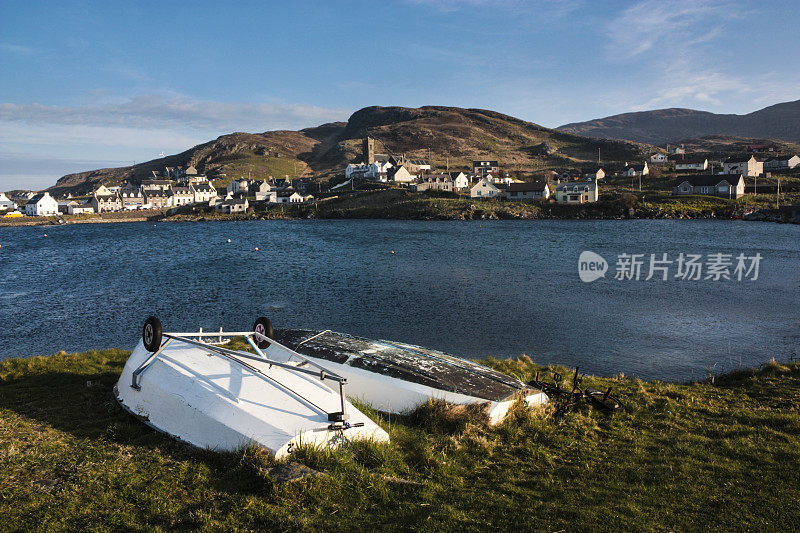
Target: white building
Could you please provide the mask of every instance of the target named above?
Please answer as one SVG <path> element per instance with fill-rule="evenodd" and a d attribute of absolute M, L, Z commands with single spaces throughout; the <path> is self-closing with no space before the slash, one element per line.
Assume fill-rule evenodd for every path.
<path fill-rule="evenodd" d="M 0 211 L 5 210 L 12 211 L 16 209 L 16 204 L 7 197 L 4 193 L 0 193 Z"/>
<path fill-rule="evenodd" d="M 381 174 L 386 174 L 393 165 L 388 161 L 375 161 L 369 165 L 364 177 L 368 178 L 373 179 L 379 178 Z"/>
<path fill-rule="evenodd" d="M 246 212 L 249 206 L 249 201 L 245 198 L 243 199 L 231 199 L 225 200 L 217 204 L 215 207 L 216 210 L 225 213 L 242 213 Z"/>
<path fill-rule="evenodd" d="M 493 198 L 502 196 L 502 190 L 499 188 L 487 178 L 483 176 L 470 190 L 470 197 L 475 198 Z"/>
<path fill-rule="evenodd" d="M 548 184 L 544 182 L 524 182 L 520 183 L 512 183 L 508 188 L 505 196 L 510 200 L 525 200 L 542 198 L 547 199 L 550 195 L 550 190 Z"/>
<path fill-rule="evenodd" d="M 563 182 L 558 184 L 556 188 L 556 200 L 561 203 L 580 203 L 597 202 L 599 195 L 599 188 L 596 181 L 586 181 L 584 182 Z"/>
<path fill-rule="evenodd" d="M 469 187 L 470 183 L 469 179 L 464 172 L 450 172 L 450 176 L 453 181 L 453 190 L 457 191 L 465 189 Z"/>
<path fill-rule="evenodd" d="M 345 175 L 347 179 L 356 178 L 364 178 L 366 174 L 369 170 L 369 165 L 365 164 L 354 164 L 352 163 L 347 165 L 345 169 Z"/>
<path fill-rule="evenodd" d="M 290 203 L 302 203 L 305 201 L 305 197 L 301 195 L 296 191 L 292 190 L 284 190 L 276 192 L 276 199 L 275 203 L 283 204 Z"/>
<path fill-rule="evenodd" d="M 719 196 L 725 198 L 738 198 L 744 195 L 745 189 L 745 184 L 742 174 L 724 175 L 696 175 L 679 177 L 674 181 L 673 195 L 684 195 L 701 194 Z"/>
<path fill-rule="evenodd" d="M 190 187 L 193 191 L 194 195 L 194 203 L 208 203 L 212 199 L 217 197 L 217 190 L 207 181 L 205 182 L 195 183 L 190 185 Z"/>
<path fill-rule="evenodd" d="M 25 206 L 25 213 L 29 216 L 49 216 L 58 214 L 58 203 L 48 192 L 44 192 L 35 195 L 29 199 Z"/>
<path fill-rule="evenodd" d="M 75 203 L 68 207 L 68 214 L 72 215 L 81 214 L 92 214 L 95 212 L 93 207 L 88 204 L 79 204 Z"/>
<path fill-rule="evenodd" d="M 800 158 L 796 155 L 792 155 L 790 156 L 780 156 L 771 158 L 764 162 L 764 169 L 772 170 L 789 169 L 793 169 L 800 166 Z"/>
<path fill-rule="evenodd" d="M 764 165 L 763 162 L 760 162 L 753 156 L 748 157 L 732 157 L 727 159 L 723 164 L 723 174 L 742 174 L 743 176 L 754 177 L 758 176 L 762 174 Z"/>
<path fill-rule="evenodd" d="M 399 183 L 409 183 L 416 179 L 417 175 L 413 175 L 402 165 L 394 168 L 393 172 L 391 177 L 392 181 Z"/>
<path fill-rule="evenodd" d="M 708 158 L 700 156 L 702 157 L 693 157 L 675 160 L 675 167 L 676 171 L 700 171 L 707 170 L 709 166 Z"/>
<path fill-rule="evenodd" d="M 622 174 L 626 177 L 635 177 L 644 176 L 649 174 L 649 170 L 647 162 L 642 165 L 626 165 L 625 169 Z"/>
<path fill-rule="evenodd" d="M 666 163 L 668 159 L 667 155 L 660 153 L 654 153 L 648 158 L 647 162 L 648 162 L 652 164 L 659 164 Z"/>

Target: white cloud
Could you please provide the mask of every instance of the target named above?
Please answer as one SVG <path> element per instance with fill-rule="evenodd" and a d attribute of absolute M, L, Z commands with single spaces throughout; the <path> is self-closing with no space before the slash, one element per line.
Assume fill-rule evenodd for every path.
<path fill-rule="evenodd" d="M 276 129 L 297 129 L 348 118 L 350 111 L 312 106 L 202 101 L 179 95 L 142 95 L 119 102 L 107 102 L 85 106 L 0 103 L 0 183 L 3 187 L 51 185 L 64 174 L 107 166 L 117 166 L 156 158 L 161 151 L 170 154 L 178 153 L 223 134 L 238 131 L 258 132 Z"/>
<path fill-rule="evenodd" d="M 31 56 L 36 54 L 37 50 L 33 48 L 28 46 L 11 43 L 0 43 L 0 52 L 11 55 L 24 56 Z"/>
<path fill-rule="evenodd" d="M 350 113 L 345 110 L 303 105 L 281 105 L 275 104 L 202 101 L 180 96 L 149 94 L 134 97 L 119 103 L 108 103 L 91 106 L 68 106 L 4 103 L 0 104 L 0 120 L 8 122 L 19 122 L 27 124 L 48 124 L 149 129 L 170 128 L 210 130 L 223 132 L 238 131 L 263 131 L 275 129 L 294 129 L 318 125 L 323 122 L 345 120 Z"/>
<path fill-rule="evenodd" d="M 628 60 L 654 50 L 657 56 L 669 56 L 674 59 L 679 59 L 698 45 L 709 41 L 721 34 L 721 27 L 725 21 L 741 14 L 741 10 L 726 2 L 702 0 L 646 0 L 629 7 L 606 25 L 609 58 L 613 60 Z"/>

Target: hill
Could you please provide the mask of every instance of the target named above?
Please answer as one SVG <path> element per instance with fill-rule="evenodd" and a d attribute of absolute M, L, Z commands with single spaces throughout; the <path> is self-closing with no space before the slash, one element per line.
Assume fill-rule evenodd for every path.
<path fill-rule="evenodd" d="M 378 153 L 405 154 L 410 157 L 430 159 L 438 168 L 467 168 L 473 159 L 484 158 L 498 159 L 505 169 L 523 172 L 558 166 L 589 164 L 597 160 L 598 149 L 603 160 L 618 161 L 640 159 L 652 151 L 652 147 L 631 142 L 594 139 L 546 128 L 530 122 L 487 110 L 432 106 L 413 108 L 375 106 L 362 109 L 354 113 L 347 122 L 332 123 L 296 131 L 272 131 L 261 133 L 233 133 L 194 147 L 184 152 L 128 167 L 101 169 L 66 175 L 51 190 L 60 194 L 67 191 L 87 193 L 101 183 L 112 184 L 127 180 L 137 182 L 168 166 L 194 165 L 200 172 L 223 178 L 222 183 L 241 175 L 257 178 L 290 176 L 326 179 L 341 173 L 347 163 L 361 161 L 361 140 L 368 135 L 376 139 Z"/>
<path fill-rule="evenodd" d="M 761 138 L 800 142 L 800 100 L 773 105 L 745 115 L 727 114 L 718 114 L 690 109 L 674 108 L 621 114 L 589 121 L 558 126 L 557 130 L 597 138 L 624 139 L 639 142 L 659 145 L 683 140 L 715 135 L 751 138 Z"/>

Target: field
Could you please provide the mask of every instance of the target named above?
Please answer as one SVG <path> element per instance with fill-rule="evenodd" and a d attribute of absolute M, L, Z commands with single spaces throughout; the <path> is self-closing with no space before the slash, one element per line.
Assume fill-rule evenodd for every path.
<path fill-rule="evenodd" d="M 626 413 L 610 416 L 586 406 L 558 417 L 550 407 L 532 411 L 519 405 L 501 426 L 488 428 L 480 411 L 431 402 L 406 415 L 384 415 L 362 407 L 391 434 L 391 444 L 351 443 L 337 451 L 301 450 L 292 457 L 324 475 L 282 485 L 266 472 L 276 461 L 254 447 L 227 454 L 194 450 L 153 431 L 120 410 L 111 391 L 129 352 L 107 350 L 1 362 L 0 376 L 0 530 L 56 529 L 381 530 L 385 529 L 558 531 L 563 530 L 741 530 L 786 531 L 800 529 L 800 469 L 800 363 L 770 363 L 756 370 L 744 370 L 694 383 L 645 382 L 624 377 L 586 377 L 584 384 L 602 389 L 611 385 L 627 407 Z M 540 368 L 524 356 L 514 360 L 487 360 L 489 365 L 527 380 Z"/>

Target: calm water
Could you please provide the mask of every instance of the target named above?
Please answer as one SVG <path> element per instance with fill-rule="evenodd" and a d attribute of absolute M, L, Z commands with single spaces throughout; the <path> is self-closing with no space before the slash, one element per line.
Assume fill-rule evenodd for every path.
<path fill-rule="evenodd" d="M 257 315 L 269 315 L 277 327 L 327 328 L 370 337 L 405 341 L 468 357 L 530 355 L 535 361 L 579 365 L 588 372 L 608 375 L 621 372 L 647 378 L 686 379 L 800 353 L 800 226 L 724 221 L 514 221 L 470 222 L 366 221 L 361 220 L 79 225 L 43 228 L 0 228 L 0 359 L 106 347 L 134 347 L 144 317 L 157 313 L 168 330 L 249 328 Z M 618 253 L 666 253 L 762 253 L 761 272 L 758 281 L 620 281 L 612 278 Z M 578 280 L 577 257 L 586 249 L 602 254 L 611 264 L 607 277 L 589 284 Z"/>

